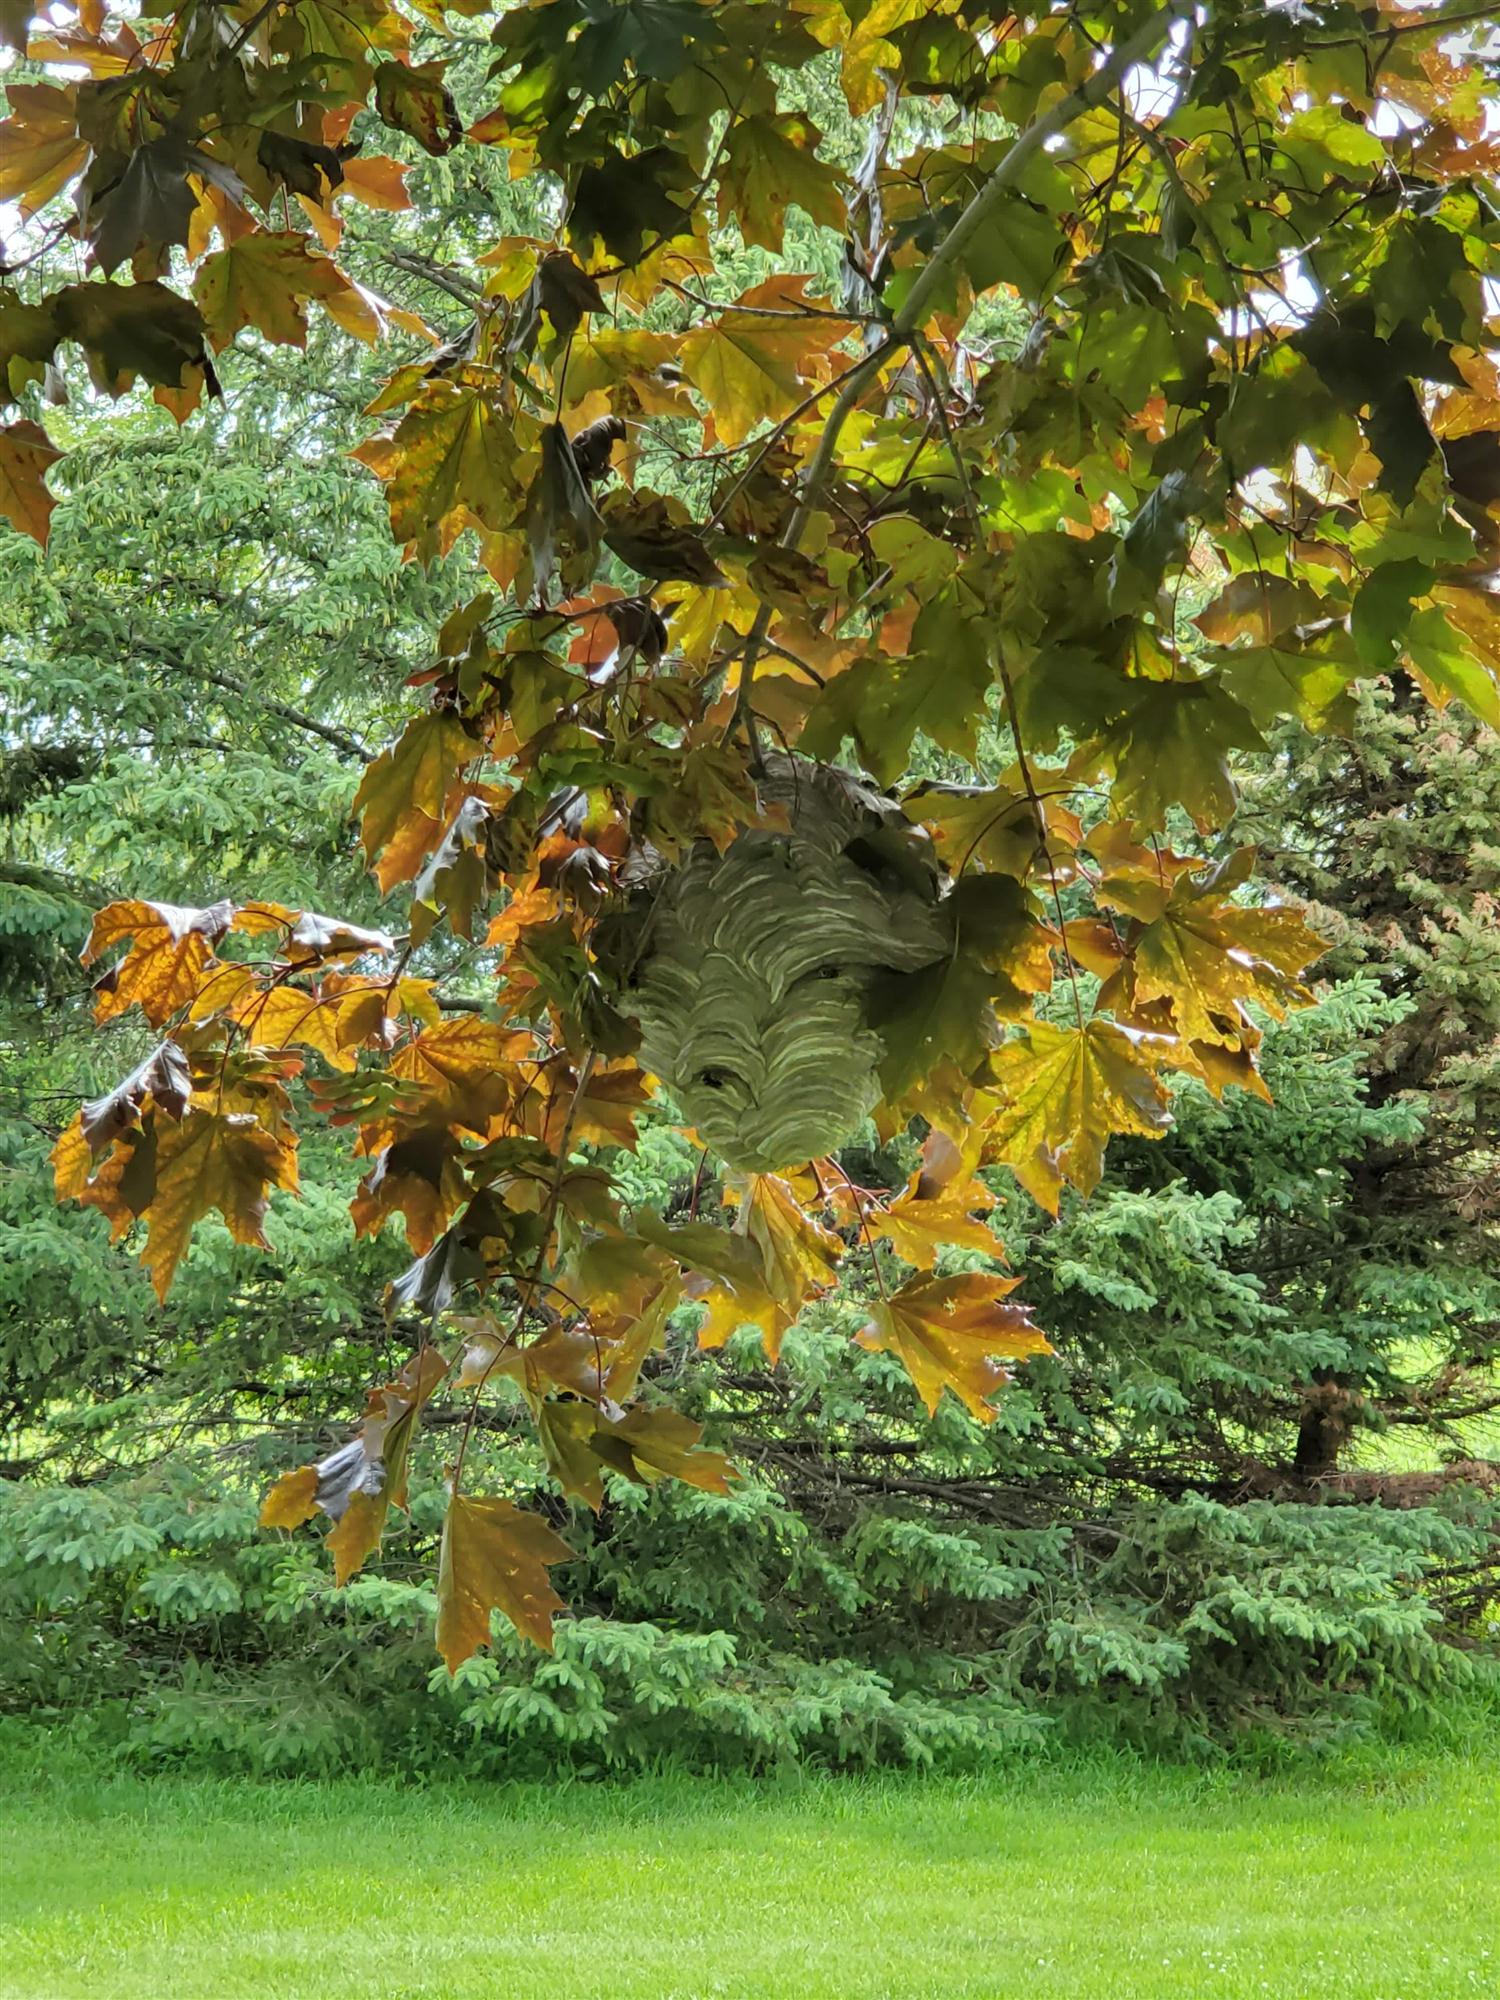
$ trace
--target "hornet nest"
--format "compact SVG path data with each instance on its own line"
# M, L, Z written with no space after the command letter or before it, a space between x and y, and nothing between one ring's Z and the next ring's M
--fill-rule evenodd
M879 1071L887 1049L874 1019L893 982L945 957L952 947L929 843L892 802L843 770L784 755L767 757L756 782L762 808L782 807L784 830L756 826L740 832L722 854L703 840L675 867L650 847L637 851L621 882L627 899L602 921L595 945L622 985L620 1004L641 1029L641 1062L665 1083L684 1116L729 1166L769 1172L816 1158L852 1137L881 1096Z

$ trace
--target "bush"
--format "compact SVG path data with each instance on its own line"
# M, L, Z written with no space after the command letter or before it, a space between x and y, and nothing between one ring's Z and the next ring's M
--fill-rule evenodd
M252 1495L225 1495L181 1475L50 1490L0 1485L0 1709L87 1729L128 1760L312 1775L365 1766L500 1776L634 1772L669 1763L707 1771L764 1771L792 1761L837 1768L983 1765L1045 1741L1113 1737L1201 1755L1266 1729L1313 1744L1367 1732L1392 1710L1446 1701L1475 1680L1470 1658L1443 1640L1431 1588L1487 1551L1496 1509L1472 1491L1406 1511L1349 1504L1228 1506L1199 1496L1039 1530L977 1525L956 1533L865 1505L838 1536L820 1537L771 1490L752 1485L731 1497L627 1488L573 1581L573 1597L596 1608L560 1621L550 1657L499 1629L492 1655L469 1660L454 1678L432 1664L429 1552L420 1526L398 1538L384 1570L334 1590L315 1539L251 1535ZM439 1496L414 1499L417 1523Z

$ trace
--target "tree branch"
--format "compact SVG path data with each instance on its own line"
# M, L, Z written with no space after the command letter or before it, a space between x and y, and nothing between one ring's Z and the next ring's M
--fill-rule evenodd
M871 377L890 354L909 345L952 267L998 212L1003 196L1014 187L1035 154L1052 138L1105 98L1129 70L1153 57L1176 23L1193 12L1196 0L1174 0L1110 53L1086 81L1037 119L1020 134L924 266L903 303L891 318L887 342L868 357L864 367L854 373L835 405L809 468L801 502L785 537L787 547L797 546L828 479L842 426Z
M252 700L267 712L295 727L321 738L346 756L367 762L372 752L357 737L276 699L261 694L240 676L192 662L152 641L133 635L129 643L136 649L148 653L166 666Z
M1178 21L1193 13L1197 0L1175 0L1109 53L1087 80L1022 131L925 265L903 303L890 320L885 340L849 372L808 467L799 501L782 539L782 547L796 549L821 501L832 470L843 426L886 360L909 346L924 322L928 306L969 244L985 229L1034 156L1052 138L1105 98L1129 70L1153 57ZM726 734L745 724L755 750L750 701L756 664L770 626L771 608L763 604L748 636L735 709Z

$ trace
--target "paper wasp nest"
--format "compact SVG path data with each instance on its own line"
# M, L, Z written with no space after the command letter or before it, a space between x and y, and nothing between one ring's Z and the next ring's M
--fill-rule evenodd
M676 868L650 856L635 870L630 911L619 916L613 955L623 975L623 1006L641 1024L641 1062L664 1082L684 1116L727 1164L750 1172L783 1169L822 1155L851 1137L878 1100L884 1044L871 1019L871 998L884 980L934 963L950 946L938 908L938 878L924 839L891 802L842 771L781 755L770 759L758 786L763 807L783 806L788 830L747 829L721 854L704 841Z

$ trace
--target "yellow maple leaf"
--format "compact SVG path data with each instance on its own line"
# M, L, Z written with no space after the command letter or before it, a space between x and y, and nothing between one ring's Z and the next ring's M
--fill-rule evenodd
M252 326L272 343L305 346L308 326L306 304L315 299L327 305L353 289L347 276L301 232L254 230L239 236L203 260L194 281L194 291L216 352L226 347L243 327Z
M1101 1175L1105 1142L1113 1131L1159 1138L1171 1123L1165 1090L1142 1058L1139 1046L1123 1029L1095 1019L1082 1028L1035 1021L992 1060L997 1092L982 1094L975 1107L984 1124L986 1157L1005 1161L1033 1198L1055 1215L1064 1181L1089 1194Z
M539 1516L523 1512L504 1499L453 1496L444 1523L439 1565L437 1645L451 1673L490 1640L490 1615L497 1609L543 1650L552 1650L552 1620L564 1602L549 1585L547 1568L572 1559L574 1553Z
M212 1212L220 1212L234 1241L268 1248L263 1227L270 1187L297 1191L296 1144L288 1134L272 1134L243 1112L223 1113L194 1106L180 1122L158 1119L153 1122L155 1186L144 1211L149 1228L142 1261L150 1272L158 1298L164 1299L196 1223Z
M212 960L211 946L225 934L233 915L233 906L225 900L203 909L130 899L111 903L97 913L81 959L85 965L95 962L105 951L129 938L134 943L114 973L96 989L95 1017L101 1021L111 1020L136 1003L156 1027L193 1001Z
M921 1269L931 1265L940 1247L948 1246L1000 1257L1002 1248L985 1220L975 1217L975 1209L992 1210L996 1199L979 1180L971 1177L932 1196L921 1193L922 1174L914 1174L903 1194L888 1207L868 1212L864 1225L871 1235L887 1239L901 1259Z
M415 875L441 828L448 788L459 771L480 753L480 747L454 712L436 708L412 719L397 742L368 765L350 810L362 817L362 839L367 858L374 866L383 891Z
M1241 1001L1252 998L1278 1016L1308 997L1294 976L1323 952L1323 944L1291 907L1251 908L1192 893L1186 881L1179 883L1159 917L1145 927L1133 949L1133 984L1135 999L1147 1004L1158 998L1170 999L1176 1031L1187 1040L1236 1044L1241 1034Z
M399 543L426 546L429 540L439 553L446 553L470 521L495 532L512 527L522 503L526 484L521 475L523 447L485 380L433 378L416 393L391 437L372 439L352 453L386 483L392 535Z
M87 165L90 155L89 143L77 132L76 86L57 87L49 84L8 82L5 95L12 115L0 126L0 201L17 202L24 216L33 214Z
M856 1338L868 1350L895 1354L933 1415L946 1388L981 1422L993 1421L995 1414L989 1400L1009 1376L1003 1362L1051 1351L1049 1341L1031 1324L1028 1308L1003 1302L1020 1281L982 1273L970 1273L944 1278L921 1275L878 1304L871 1319Z
M772 1174L750 1174L726 1183L724 1198L740 1207L737 1228L759 1250L766 1291L793 1316L805 1302L832 1286L844 1246L838 1237L804 1209L795 1189L784 1177Z
M684 374L708 404L713 432L726 447L738 444L763 420L775 421L790 414L803 399L812 364L851 330L848 322L815 316L787 317L793 306L783 277L747 293L738 305L687 334L679 353Z

